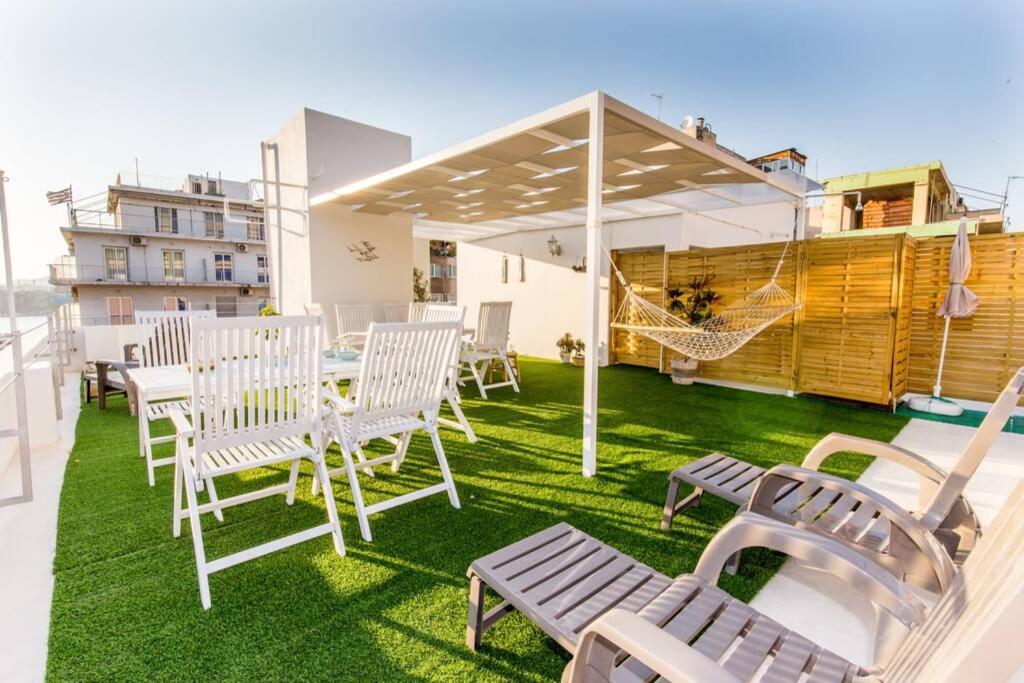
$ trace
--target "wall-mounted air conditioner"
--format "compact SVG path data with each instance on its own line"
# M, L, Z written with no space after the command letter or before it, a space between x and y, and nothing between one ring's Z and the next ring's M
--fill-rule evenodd
M243 253L247 252L248 250L248 245L243 243L238 243L236 246L238 252Z
M239 292L241 296L250 296L251 294L251 289L248 287L244 287L240 288Z
M130 236L129 241L131 246L146 246L146 238L141 236Z

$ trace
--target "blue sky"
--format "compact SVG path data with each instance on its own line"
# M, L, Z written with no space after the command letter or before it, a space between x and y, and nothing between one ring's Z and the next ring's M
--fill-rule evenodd
M707 116L723 144L750 156L794 145L809 156L808 171L821 177L941 159L954 182L1001 193L1008 174L1024 175L1024 2L677 2L406 2L341 3L257 2L8 2L0 14L0 165L13 179L6 185L17 277L38 277L66 248L57 230L65 212L46 205L44 192L72 184L78 196L99 191L137 157L143 174L180 177L190 172L222 172L227 179L258 175L258 144L303 105L412 135L414 158L598 88L654 114L653 92L664 92L663 119L677 124L686 114ZM1024 181L1017 181L1008 213L1024 226Z

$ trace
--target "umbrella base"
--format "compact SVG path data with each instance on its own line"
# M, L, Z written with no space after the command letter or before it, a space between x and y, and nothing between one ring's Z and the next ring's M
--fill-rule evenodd
M963 408L958 404L952 401L936 396L930 396L928 397L920 396L909 399L907 403L911 410L952 417L960 416L963 412Z

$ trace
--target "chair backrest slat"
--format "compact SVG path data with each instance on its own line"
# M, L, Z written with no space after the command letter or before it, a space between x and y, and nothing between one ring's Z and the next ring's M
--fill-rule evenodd
M197 310L195 311L137 311L135 317L140 363L142 367L155 367L188 363L192 320L216 318L216 311Z
M370 325L373 321L373 310L370 304L336 304L335 309L338 326L338 335L357 333L364 333L368 331Z
M421 319L425 322L444 321L457 321L463 324L465 315L465 307L456 305L431 303L423 304L423 310Z
M192 416L197 453L292 436L319 435L321 372L322 363L320 318L313 316L226 318L194 321L190 349L192 384ZM196 458L201 471L201 458Z
M935 527L945 519L995 441L1011 416L1024 392L1024 366L1016 372L1001 393L974 434L950 473L937 489L922 518L924 524Z
M385 317L385 322L411 322L410 315L411 308L416 304L404 303L387 303L384 305Z
M456 354L461 333L461 321L439 321L415 323L375 323L371 325L363 355L355 396L356 408L352 418L355 427L364 420L396 416L416 415L424 411L437 411L443 396L444 383Z
M482 302L480 306L477 327L475 333L475 341L479 347L487 349L506 349L508 342L512 302Z

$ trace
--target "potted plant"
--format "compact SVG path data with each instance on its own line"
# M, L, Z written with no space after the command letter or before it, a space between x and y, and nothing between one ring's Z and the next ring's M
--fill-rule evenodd
M584 354L585 348L585 342L581 339L576 339L573 346L574 352L572 359L572 363L576 366L582 367L585 363L585 358Z
M575 341L570 332L567 332L555 342L559 350L559 356L562 363L570 363L573 352L575 348Z
M669 299L669 311L683 318L693 325L698 325L708 322L714 315L712 307L722 297L710 287L714 276L706 274L696 277L684 286L666 289ZM700 363L695 359L682 356L671 360L672 380L675 384L692 385L698 373Z

